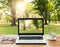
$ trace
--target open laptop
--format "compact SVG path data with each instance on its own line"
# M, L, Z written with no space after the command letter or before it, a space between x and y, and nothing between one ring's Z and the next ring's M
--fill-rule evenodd
M46 44L47 42L44 36L44 19L42 18L18 18L18 36L16 42L16 44L27 44L25 43L29 44L32 43L36 44L37 43L42 44Z

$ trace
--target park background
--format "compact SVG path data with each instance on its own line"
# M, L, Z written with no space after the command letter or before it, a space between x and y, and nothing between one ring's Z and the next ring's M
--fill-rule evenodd
M17 34L18 30L17 26L18 28L17 24L18 26L17 22L18 24L18 18L44 18L44 33L47 34L51 33L51 32L56 34L60 34L60 0L0 0L0 34Z

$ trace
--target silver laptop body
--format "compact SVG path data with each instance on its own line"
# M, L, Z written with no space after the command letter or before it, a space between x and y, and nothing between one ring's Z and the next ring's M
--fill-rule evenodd
M31 43L36 44L46 44L47 43L46 39L44 35L44 19L42 18L18 18L18 30L18 36L16 40L16 44L33 44ZM41 20L42 22L42 32L40 33L31 33L32 31L29 33L25 32L27 33L21 33L21 30L20 32L21 29L19 29L21 25L19 25L20 24L22 23L20 22L19 21L21 21L22 20ZM25 22L26 22L27 21L25 21ZM30 21L30 22L31 22L32 21ZM27 23L27 25L28 25L28 24Z

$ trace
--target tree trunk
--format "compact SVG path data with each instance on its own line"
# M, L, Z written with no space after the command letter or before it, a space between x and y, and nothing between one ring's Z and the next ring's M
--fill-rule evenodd
M45 23L47 26L48 22L47 24L47 18L48 14L46 9L45 15L44 19L45 17Z
M12 6L12 15L11 19L12 17L11 26L15 26L16 24L16 18L15 11Z
M50 14L49 16L49 24L50 22Z
M11 26L15 26L16 24L16 19L12 16Z
M12 15L11 19L12 17L11 26L15 26L16 24L16 19L15 10L16 12L15 7L15 3L14 2L16 1L12 0L8 0L9 5L8 3L9 7L10 6L12 14Z
M25 23L25 21L23 21L24 26L23 29L24 30L26 30Z

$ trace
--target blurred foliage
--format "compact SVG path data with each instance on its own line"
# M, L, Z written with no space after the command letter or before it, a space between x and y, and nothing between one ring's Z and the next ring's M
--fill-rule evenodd
M37 30L39 28L38 21L36 20L34 20L33 23L35 26Z
M27 2L25 5L26 8L25 13L26 14L25 17L29 17L30 15L29 16L30 13L37 14L35 13L39 14L39 15L44 17L46 21L60 21L60 0L34 0L31 2ZM6 15L6 20L11 21L9 20L13 21L10 23L14 23L12 22L15 21L15 24L17 20L16 15L16 4L24 1L25 0L0 0L0 10L2 10L4 14L5 13ZM10 17L6 12L7 11L7 12L11 12ZM0 14L0 20L2 17L2 13L1 11ZM33 14L33 16L34 16L34 15ZM14 20L14 19L15 19L16 20ZM7 9L7 10L6 10L6 9Z
M43 27L42 26L42 21L38 20L33 20L33 24L35 25L36 29Z
M33 3L36 11L37 10L38 10L40 15L43 14L44 14L44 13L47 8L46 4L49 2L46 0L33 0L32 4ZM45 10L45 8L46 8L46 9Z
M55 22L59 20L60 19L59 14L59 10L60 12L59 8L60 4L60 0L34 0L33 3L35 7L35 9L39 11L39 14L43 16L44 17L46 21L45 22L48 20L50 23L51 20L55 20ZM53 15L53 16L52 17L52 15Z
M6 16L5 18L8 24L9 21L11 24L11 15Z

